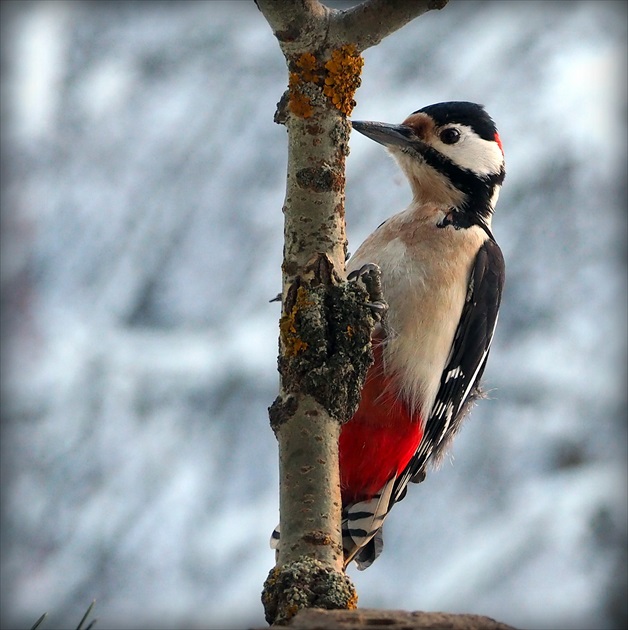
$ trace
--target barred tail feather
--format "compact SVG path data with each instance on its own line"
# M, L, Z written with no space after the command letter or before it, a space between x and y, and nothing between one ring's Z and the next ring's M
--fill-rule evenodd
M344 554L345 558L345 567L354 559L360 570L364 570L376 559L383 549L383 541L381 533L382 526L391 506L391 498L395 479L393 476L374 497L368 500L355 503L347 506L343 512L342 529Z

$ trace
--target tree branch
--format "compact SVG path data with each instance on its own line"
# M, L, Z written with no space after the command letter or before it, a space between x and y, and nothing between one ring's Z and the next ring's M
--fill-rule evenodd
M346 239L344 209L345 166L350 128L347 118L353 106L353 98L363 62L353 47L329 48L326 43L330 11L315 0L258 0L258 5L275 32L289 69L288 90L280 102L275 120L288 128L288 161L286 194L284 206L284 245L282 305L279 351L280 391L269 412L272 427L278 439L280 478L280 525L281 537L277 565L270 573L261 596L269 623L288 621L301 607L342 608L354 607L357 598L354 587L343 571L338 450L339 428L356 410L366 371L371 361L370 338L374 323L366 305L368 297L363 288L345 282Z
M255 0L258 7L270 25L284 53L293 45L301 49L309 49L318 48L322 33L319 25L326 20L330 10L317 0ZM308 36L312 36L312 41L308 41Z
M384 38L417 17L431 10L440 10L447 4L449 0L368 0L356 6L344 11L334 11L331 17L329 36L331 42L353 42L360 52L372 46L376 45Z

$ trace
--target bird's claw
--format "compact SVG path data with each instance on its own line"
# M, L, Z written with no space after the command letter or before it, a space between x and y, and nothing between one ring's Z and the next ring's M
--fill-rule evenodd
M388 310L388 305L383 300L376 302L366 302L366 305L381 316Z
M353 282L361 281L368 293L370 299L366 304L372 311L374 316L380 321L385 315L388 309L388 305L384 298L381 283L381 271L378 265L371 263L366 263L360 268L349 273L346 280Z

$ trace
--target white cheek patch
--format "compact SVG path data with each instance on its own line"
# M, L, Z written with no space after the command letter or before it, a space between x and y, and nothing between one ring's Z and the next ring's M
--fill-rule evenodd
M502 152L497 142L486 140L480 137L470 128L466 126L457 126L461 134L459 141L451 146L437 140L433 144L438 151L449 158L457 165L470 170L482 176L499 173L503 166L504 160Z
M498 200L501 188L501 186L497 185L495 185L493 193L489 203L493 209L495 207Z

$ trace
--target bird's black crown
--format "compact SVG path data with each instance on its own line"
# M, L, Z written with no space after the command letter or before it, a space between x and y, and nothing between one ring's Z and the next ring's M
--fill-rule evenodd
M418 110L414 113L424 113L431 117L439 127L440 126L451 123L458 123L466 125L470 127L482 138L490 141L494 140L497 130L494 122L485 110L483 106L475 103L463 101L451 101L430 105Z

